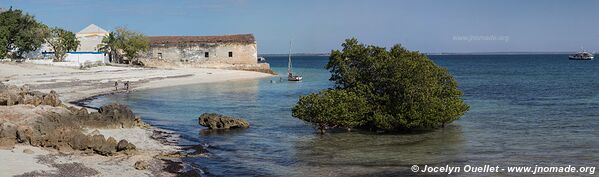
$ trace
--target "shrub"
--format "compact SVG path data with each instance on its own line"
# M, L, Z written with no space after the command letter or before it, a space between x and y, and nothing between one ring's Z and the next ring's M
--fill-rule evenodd
M365 98L353 92L345 90L324 90L317 94L310 94L306 96L302 96L299 101L297 106L293 107L293 116L315 124L316 124L322 132L326 127L331 126L356 127L364 126L368 121L364 118L369 110L368 103Z
M330 80L335 82L334 90L321 91L320 93L301 97L298 103L293 109L293 116L303 120L323 126L340 126L350 128L367 128L373 130L379 129L394 131L406 131L416 129L429 129L440 128L462 116L469 108L460 97L464 94L457 88L457 83L446 69L437 65L423 54L405 49L400 45L395 45L389 51L382 47L361 45L356 39L348 39L343 45L342 51L333 50L326 67L332 74Z

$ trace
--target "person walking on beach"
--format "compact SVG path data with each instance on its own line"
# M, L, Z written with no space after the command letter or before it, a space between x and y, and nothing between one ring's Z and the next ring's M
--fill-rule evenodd
M115 89L115 91L118 91L118 81L115 81L114 85Z
M126 91L129 91L129 81L126 81L125 83L125 87Z

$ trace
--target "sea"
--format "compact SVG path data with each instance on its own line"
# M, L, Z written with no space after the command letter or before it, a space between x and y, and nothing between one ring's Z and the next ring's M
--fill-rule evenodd
M463 98L471 109L460 119L442 129L414 134L382 134L356 131L319 134L313 125L292 117L291 109L300 96L332 87L333 83L329 81L330 74L325 68L329 56L295 56L293 60L294 72L303 76L304 80L300 82L286 82L287 56L265 56L269 64L280 75L261 79L180 86L138 91L125 94L106 95L87 102L88 106L96 107L113 102L127 104L145 121L156 127L173 131L181 136L180 145L203 145L207 151L207 157L183 158L204 176L393 176L414 175L411 166L482 166L486 165L503 167L516 166L595 166L599 160L599 61L572 61L564 54L533 54L507 55L428 55L437 65L447 68L459 83L459 87L464 93ZM243 118L250 122L251 127L246 129L223 131L210 131L198 125L198 116L208 111ZM504 173L478 175L505 175Z

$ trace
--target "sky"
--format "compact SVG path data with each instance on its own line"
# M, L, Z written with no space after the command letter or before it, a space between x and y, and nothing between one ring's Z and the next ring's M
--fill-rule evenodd
M93 23L105 29L110 30L123 26L150 36L171 35L215 35L252 33L256 36L259 54L280 54L287 53L292 42L292 53L327 53L334 49L340 49L343 41L348 38L355 37L362 43L388 47L399 43L409 49L428 53L449 52L453 53L476 52L552 52L577 51L582 47L590 51L599 51L599 1L591 0L451 0L264 0L71 0L0 0L0 7L11 7L23 10L49 26L55 26L76 32Z

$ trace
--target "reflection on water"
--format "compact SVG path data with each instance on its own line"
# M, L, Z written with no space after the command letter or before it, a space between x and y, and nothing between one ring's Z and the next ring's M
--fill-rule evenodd
M407 173L411 173L409 167L415 164L445 164L456 161L462 161L462 152L464 148L464 141L460 126L452 124L443 129L431 132L425 133L406 135L392 135L386 134L382 135L364 132L334 133L311 137L295 142L296 153L294 157L302 163L297 170L302 174L319 175L346 176L350 175L357 176L372 174L385 174L389 175Z

